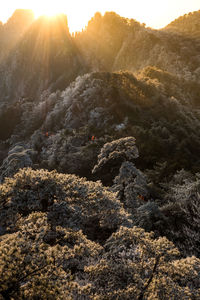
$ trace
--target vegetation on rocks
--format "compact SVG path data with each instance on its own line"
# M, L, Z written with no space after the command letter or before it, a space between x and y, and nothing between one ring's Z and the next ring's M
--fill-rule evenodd
M0 24L0 300L73 299L97 300L134 299L139 300L200 299L200 165L200 95L199 90L200 72L199 11L177 19L162 30L154 30L132 19L123 18L113 12L107 12L104 16L97 12L82 32L70 35L66 16L61 15L51 20L43 17L33 22L32 13L18 9L6 24Z

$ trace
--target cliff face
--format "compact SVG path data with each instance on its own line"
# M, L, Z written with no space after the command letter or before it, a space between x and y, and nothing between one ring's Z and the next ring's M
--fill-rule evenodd
M4 98L8 100L15 101L21 97L39 97L44 90L49 89L51 90L62 89L75 79L77 75L86 70L80 59L79 54L70 36L66 16L60 15L54 19L50 19L43 17L34 22L15 47L10 52L6 60L1 65L1 82L0 87L2 100Z
M17 9L5 24L0 23L0 45L1 43L0 52L0 61L2 61L7 56L9 52L16 44L22 37L26 30L27 30L34 20L34 16L32 11L30 10L29 10Z

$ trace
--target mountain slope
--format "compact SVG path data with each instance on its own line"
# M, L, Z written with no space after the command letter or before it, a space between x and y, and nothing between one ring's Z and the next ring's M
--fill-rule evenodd
M197 171L199 159L198 153L200 137L200 121L199 108L193 104L193 98L190 94L190 85L186 81L186 89L182 88L179 78L173 76L160 70L150 68L143 71L138 78L127 72L117 73L93 73L78 77L65 91L44 95L39 103L23 101L17 104L18 114L13 122L13 128L10 136L6 135L5 138L9 138L10 150L17 143L21 143L26 149L32 149L37 152L35 160L38 166L50 169L56 169L60 172L73 173L92 178L91 171L96 161L99 150L105 142L124 136L135 136L141 156L137 163L140 169L151 169L156 163L168 161L168 169L166 176L172 174L178 169L184 168L190 170ZM1 133L3 138L6 127L2 122ZM90 140L95 135L95 141Z
M1 94L1 98L16 100L21 97L29 97L33 98L37 97L46 89L54 90L66 87L69 83L75 79L77 75L82 73L85 67L84 63L81 62L79 54L70 36L66 16L61 15L51 19L42 17L33 23L21 40L10 53L6 61L1 66L0 70L1 82L0 86Z
M0 65L0 87L1 99L15 101L21 97L38 98L41 93L45 90L54 91L58 89L63 90L79 75L93 71L111 71L127 70L137 72L148 66L154 66L177 76L194 82L200 80L200 55L199 57L200 45L198 40L165 30L158 31L146 28L135 20L123 18L112 12L102 15L98 13L93 17L84 31L73 36L70 35L66 17L62 15L52 20L43 17L33 23L31 27L12 51L6 61Z
M145 28L143 25L132 19L123 18L111 11L103 16L98 13L92 18L85 30L77 35L75 40L84 58L94 71L110 71L129 70L135 72L148 66L154 66L182 77L193 80L199 80L200 56L199 58L200 44L196 40L191 37L181 36L177 34L162 30L154 30L149 28Z
M5 24L0 24L0 46L1 44L0 53L0 61L2 61L7 56L10 51L22 37L25 32L33 22L34 18L33 12L31 10L17 9Z
M185 15L178 18L165 27L165 29L173 32L177 32L191 37L192 36L196 38L200 38L200 10L198 11L192 12L188 14L185 14Z
M200 299L200 156L200 92L199 88L200 74L199 40L193 36L166 29L157 31L146 27L133 20L122 18L114 13L107 13L103 16L97 13L83 32L70 36L66 16L61 15L51 20L43 17L34 22L17 42L0 67L0 300L9 299L53 299L111 299L159 299ZM0 23L0 35L4 27Z

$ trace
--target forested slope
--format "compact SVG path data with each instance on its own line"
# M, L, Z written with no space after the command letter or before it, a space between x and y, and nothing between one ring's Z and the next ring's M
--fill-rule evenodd
M200 10L198 11L192 12L188 14L185 14L185 15L178 18L172 22L167 26L166 25L166 29L174 32L178 32L179 33L197 38L200 38Z
M10 105L9 109L16 113L16 117L12 116L13 127L10 138L5 124L2 120L1 131L1 139L7 140L11 149L17 142L37 152L36 160L40 167L51 169L55 168L61 172L75 173L90 178L90 172L95 162L99 149L105 142L129 135L135 136L142 158L138 161L138 166L143 169L152 169L156 163L168 162L167 176L182 168L194 172L198 172L199 157L198 152L199 146L200 118L198 105L198 88L196 95L193 89L190 94L190 82L186 82L182 89L179 79L163 71L153 68L148 68L141 73L138 78L127 72L117 73L95 73L78 78L65 91L44 95L40 102L36 103L32 101L20 101L16 104ZM95 136L95 141L91 141L91 136ZM2 116L6 113L2 110Z
M103 15L97 12L82 32L71 35L67 23L67 17L63 15L50 19L42 17L32 23L31 16L26 28L22 26L8 49L2 42L0 53L7 53L0 65L0 299L109 299L200 299L200 255L200 160L199 156L200 142L200 94L199 90L200 66L198 28L192 25L194 20L199 21L199 11L178 19L162 30L154 30L132 19L127 19L112 12ZM0 24L0 41L2 31L9 25ZM16 14L27 13L19 10Z

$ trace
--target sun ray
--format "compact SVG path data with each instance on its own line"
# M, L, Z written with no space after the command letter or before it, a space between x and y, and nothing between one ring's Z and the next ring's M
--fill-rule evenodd
M36 18L37 18L43 15L48 17L52 17L61 13L63 13L64 8L56 5L54 4L49 3L49 5L46 5L42 4L39 6L37 6L33 7L33 10Z
M107 11L114 11L123 17L132 18L151 27L158 28L164 27L176 18L192 11L199 10L199 0L176 0L178 1L170 0L166 1L154 0L145 0L135 1L125 0L121 1L111 0L103 0L99 1L85 0L86 1L75 0L71 1L63 0L50 1L42 0L6 0L5 4L1 3L0 18L4 23L11 16L15 9L20 8L29 9L33 10L36 18L42 15L45 15L51 17L58 14L63 13L67 15L70 29L71 32L80 31L86 26L89 20L93 17L96 12L100 12L103 14Z

